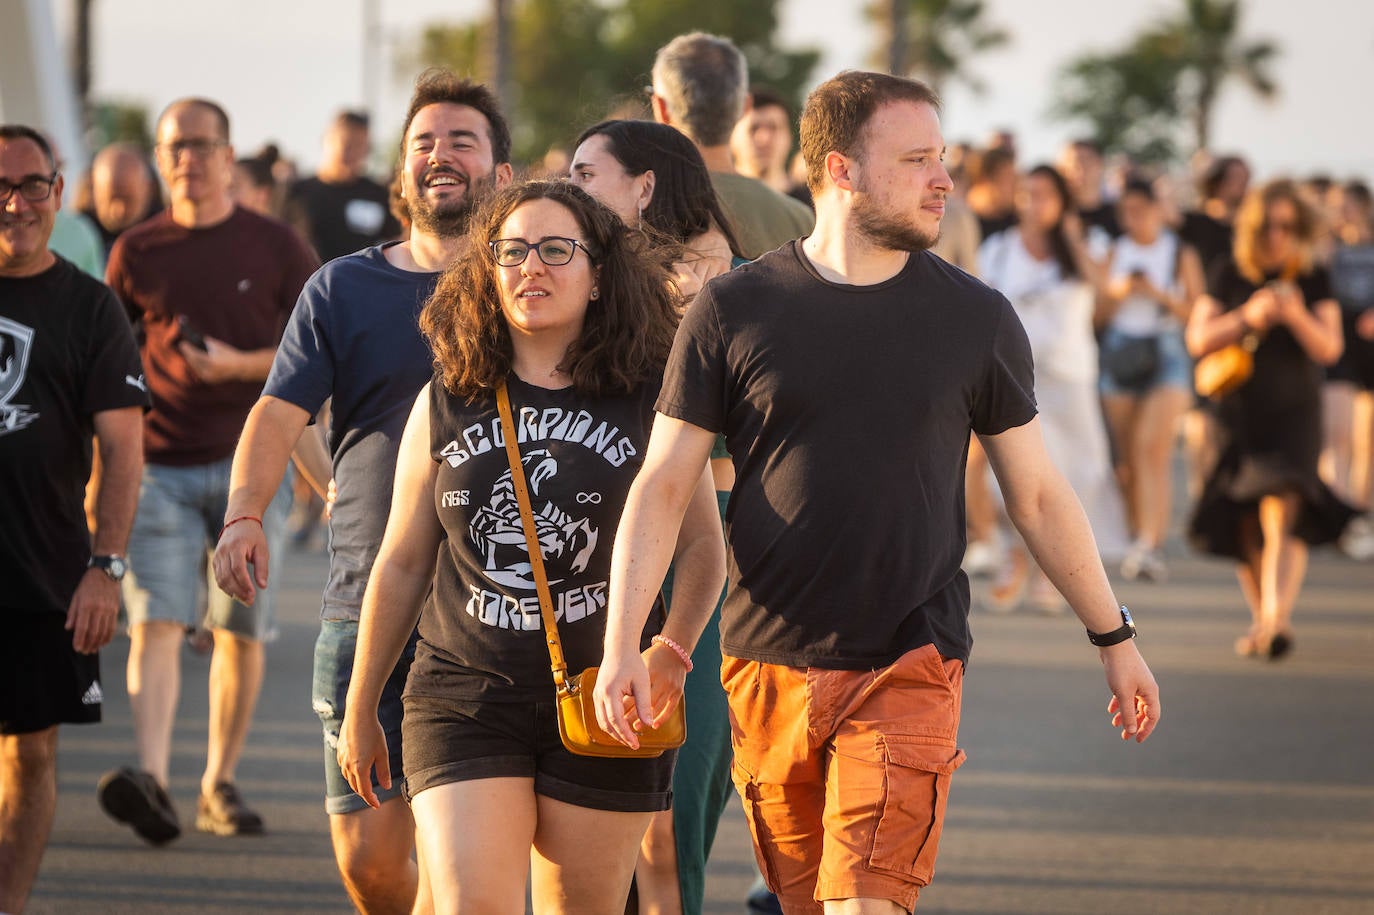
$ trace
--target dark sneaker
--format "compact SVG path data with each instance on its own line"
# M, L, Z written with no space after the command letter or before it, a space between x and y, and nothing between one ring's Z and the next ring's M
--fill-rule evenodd
M235 785L221 781L210 795L203 794L199 797L196 824L198 830L222 836L250 834L261 834L265 829L260 815L245 805Z
M178 816L167 793L150 772L121 768L105 774L98 784L98 799L101 807L112 819L131 826L137 835L152 845L163 845L177 838L181 832Z

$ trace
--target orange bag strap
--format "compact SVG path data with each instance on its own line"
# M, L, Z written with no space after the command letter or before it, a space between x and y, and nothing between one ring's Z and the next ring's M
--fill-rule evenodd
M504 379L497 387L497 403L513 485L519 506L523 529L537 591L555 685L561 693L565 690L567 682L567 666L563 655L556 622L556 617L533 515L532 506L518 446L518 427L513 418L507 385Z

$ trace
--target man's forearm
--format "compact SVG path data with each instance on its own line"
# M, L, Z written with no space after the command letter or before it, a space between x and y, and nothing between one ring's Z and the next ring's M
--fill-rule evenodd
M1106 574L1089 522L1074 492L1062 476L1056 472L1043 482L1036 497L1023 505L1008 504L1009 514L1037 562L1050 580L1064 596L1086 627L1093 632L1109 632L1121 626L1119 607Z
M606 644L635 650L655 597L659 592L674 552L687 498L667 487L656 485L641 473L631 488L618 529L613 553L609 595Z
M662 634L682 645L690 652L698 641L717 604L725 578L725 547L712 480L707 469L684 517L673 562L674 570L673 599Z
M122 554L126 551L133 521L137 508L143 463L143 445L140 427L137 434L114 439L103 435L99 440L101 470L95 496L95 526L92 539L92 552L97 555Z
M235 453L232 466L226 520L245 515L259 518L270 503L284 475L287 462L309 418L307 411L274 397L263 397L252 407Z
M268 378L276 352L275 347L261 349L242 351L239 362L238 375L240 380L257 382L264 381Z

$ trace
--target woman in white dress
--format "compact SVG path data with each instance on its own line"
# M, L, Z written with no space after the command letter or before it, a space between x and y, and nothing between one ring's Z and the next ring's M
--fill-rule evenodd
M1036 396L1047 450L1079 496L1104 557L1118 558L1124 552L1126 537L1119 494L1113 477L1109 447L1098 398L1098 355L1093 333L1093 319L1100 269L1089 250L1090 246L1105 248L1107 239L1085 239L1071 205L1067 184L1055 169L1041 164L1026 174L1018 195L1019 224L987 238L978 253L984 281L1007 296L1025 327L1035 362ZM1026 598L1045 612L1061 612L1067 605L1018 543L1010 547L1002 573L988 594L994 610L1012 610Z

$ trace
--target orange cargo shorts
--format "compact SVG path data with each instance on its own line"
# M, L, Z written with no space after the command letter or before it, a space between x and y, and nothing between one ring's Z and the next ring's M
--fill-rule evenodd
M888 667L860 671L789 667L724 657L721 679L728 694L734 754L733 779L743 801L761 874L789 914L821 912L825 900L880 897L911 911L932 876L952 775L966 756L957 746L963 675L962 661L942 658L932 644L909 651Z

